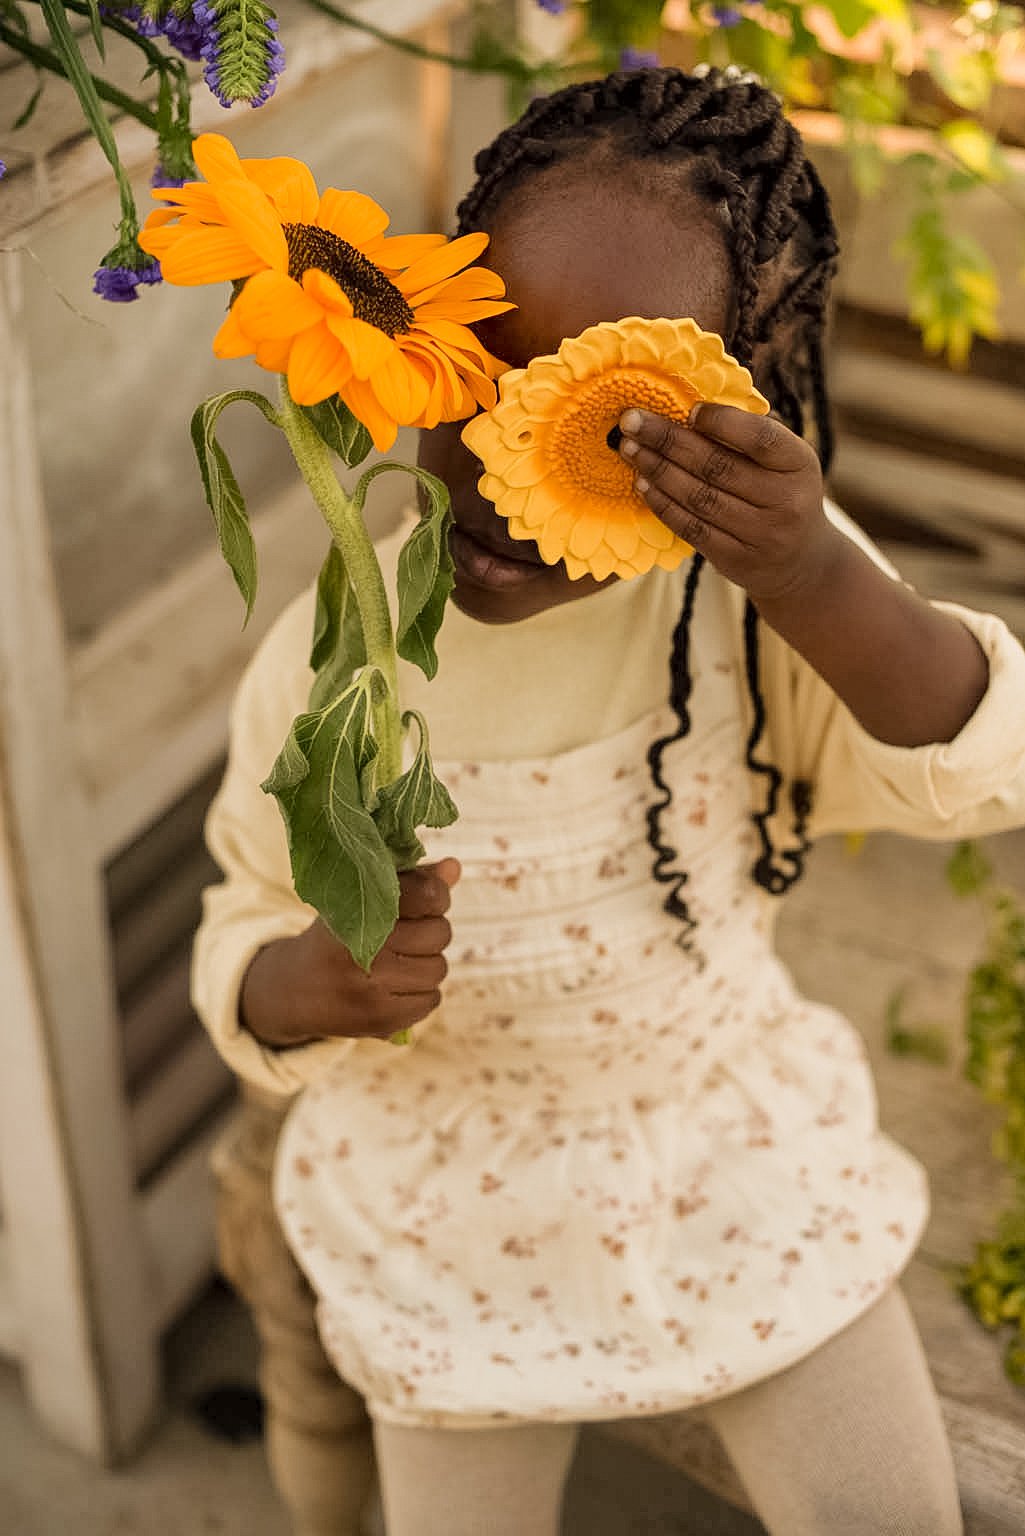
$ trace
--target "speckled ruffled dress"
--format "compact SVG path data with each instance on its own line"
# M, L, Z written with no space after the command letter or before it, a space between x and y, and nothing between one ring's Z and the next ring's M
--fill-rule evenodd
M839 1013L803 1000L773 953L771 904L749 876L757 851L744 749L737 640L725 583L713 578L700 588L694 619L690 734L665 754L674 797L663 827L689 877L685 893L698 927L690 953L653 877L644 815L655 794L645 759L650 742L676 724L669 708L650 709L610 735L567 749L515 760L439 761L461 819L430 840L430 856L453 852L464 865L450 913L454 934L441 1007L406 1049L366 1040L333 1061L301 1095L287 1122L278 1162L277 1199L286 1234L318 1294L324 1343L342 1375L363 1391L382 1420L469 1426L503 1420L581 1420L672 1411L745 1386L799 1359L861 1313L907 1263L928 1214L921 1166L878 1130L875 1092L860 1036ZM509 644L456 614L451 643ZM683 573L660 578L669 625L678 609ZM581 663L555 648L552 667ZM651 663L663 675L667 649Z

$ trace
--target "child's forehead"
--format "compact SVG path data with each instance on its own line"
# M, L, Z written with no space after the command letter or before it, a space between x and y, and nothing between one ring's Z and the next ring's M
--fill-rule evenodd
M724 333L732 308L732 273L725 232L714 207L692 194L677 199L673 207L666 198L621 184L607 188L590 182L547 185L540 177L499 210L484 262L499 272L517 309L486 323L486 344L513 366L524 366L532 357L555 351L562 340L600 322L637 314L647 318L690 316L705 329Z

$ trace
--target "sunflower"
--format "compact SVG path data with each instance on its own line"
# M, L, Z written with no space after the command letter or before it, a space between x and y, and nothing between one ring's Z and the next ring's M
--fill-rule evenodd
M463 418L496 402L495 378L505 366L482 346L468 326L515 306L503 301L504 283L494 272L470 265L486 247L488 236L474 233L449 242L434 234L386 237L389 215L366 194L329 188L321 195L307 165L289 157L241 160L226 137L208 132L194 140L193 155L206 181L152 191L166 206L150 214L139 239L140 247L160 261L165 280L182 286L232 281L237 294L214 340L214 353L223 358L253 356L263 368L286 375L292 398L309 406L337 394L369 431L378 450L391 447L399 423L427 427Z
M535 541L546 564L563 560L573 579L589 573L602 580L614 573L626 579L649 571L655 563L673 571L692 549L655 516L634 489L634 473L610 444L621 413L632 405L684 423L697 400L725 403L764 415L771 407L753 386L750 373L725 352L720 336L701 330L692 319L646 319L631 317L613 323L603 322L564 342L556 354L536 357L526 369L509 369L499 380L499 404L465 424L461 437L485 468L477 486L505 518L513 538Z

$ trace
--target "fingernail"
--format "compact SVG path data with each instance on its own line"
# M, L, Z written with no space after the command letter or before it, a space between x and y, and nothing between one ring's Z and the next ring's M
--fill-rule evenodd
M697 417L701 409L701 402L696 402L692 407L688 415L685 425L695 427L698 425Z
M639 445L635 440L623 438L620 447L620 452L625 456L629 458L635 457L639 450Z
M651 487L647 479L642 476L637 476L634 483L634 487L637 493L642 496L646 494L647 490Z
M621 415L619 424L624 433L635 434L640 430L642 423L642 416L639 410L629 409Z

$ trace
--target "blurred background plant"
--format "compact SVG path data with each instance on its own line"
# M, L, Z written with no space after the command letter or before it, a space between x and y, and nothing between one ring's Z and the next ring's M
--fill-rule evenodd
M313 10L404 51L467 72L503 75L509 82L511 108L565 79L622 67L711 64L753 70L776 90L793 113L844 144L859 193L871 197L883 187L888 162L900 160L913 177L899 249L907 271L907 308L928 352L944 353L952 366L964 366L974 336L997 337L1000 284L984 239L955 227L951 212L958 197L985 183L1020 213L1025 280L1025 180L1007 150L1025 145L1025 7L1001 0L922 4L920 0L737 0L534 0L537 10L559 19L556 50L540 56L508 22L508 9L475 4L466 51L454 55L428 48L413 38L390 34L353 9L325 0L302 0ZM192 178L190 107L193 91L207 86L223 105L260 105L270 97L285 59L274 13L262 0L0 0L0 43L28 58L41 77L28 101L4 106L12 115L1 127L15 136L37 110L45 72L63 76L76 93L86 123L109 160L121 194L121 221L116 243L99 264L95 290L107 299L130 301L160 273L134 244L139 222L109 122L126 113L153 130L156 185ZM138 48L141 79L133 93L104 77L107 36L115 34Z
M967 981L964 1019L967 1049L964 1074L1003 1115L993 1137L993 1153L1012 1175L1014 1194L1011 1202L998 1218L994 1236L977 1244L974 1257L960 1277L960 1294L987 1329L1011 1331L1004 1353L1005 1372L1018 1386L1025 1386L1025 908L1019 895L996 879L978 844L966 843L959 847L948 865L948 879L956 894L980 901L986 917L986 938L982 952Z

